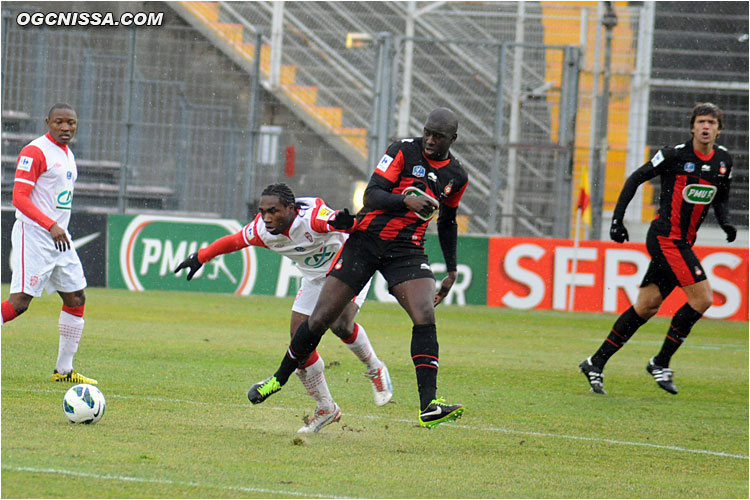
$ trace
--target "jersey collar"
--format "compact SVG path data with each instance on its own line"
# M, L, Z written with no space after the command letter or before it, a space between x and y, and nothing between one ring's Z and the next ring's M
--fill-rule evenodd
M66 144L64 144L60 143L53 138L49 132L44 135L49 139L47 140L49 140L62 149L67 153L68 149Z

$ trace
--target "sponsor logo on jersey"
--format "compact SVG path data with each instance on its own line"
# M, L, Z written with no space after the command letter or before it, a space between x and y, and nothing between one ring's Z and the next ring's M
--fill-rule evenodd
M420 265L420 269L425 270L431 271L431 269L428 263L423 263Z
M383 172L387 171L388 168L392 162L394 158L386 154L381 159L376 167L376 169L381 171Z
M428 180L433 182L437 182L437 177L435 173L434 172L430 172L427 176Z
M67 171L66 173L66 177L68 180L72 179L72 173L71 171Z
M652 166L656 167L657 166L664 161L664 157L662 152L660 149L654 156L651 160Z
M246 240L249 241L253 240L254 234L254 225L251 223L246 226L245 231Z
M425 175L425 169L422 165L417 165L412 167L412 175L416 177L424 177Z
M303 262L307 266L314 268L318 268L326 265L335 257L338 247L322 246L318 252L305 258Z
M305 251L306 249L303 247L295 247L294 251L301 253Z
M17 169L23 171L30 172L33 163L33 159L30 157L24 156L20 156L18 162Z
M711 166L709 164L706 164L702 165L701 169L703 172L707 172L711 170Z
M684 171L689 173L695 171L695 164L691 162L686 162L684 165Z
M695 204L709 204L713 199L717 190L716 186L696 184L691 184L684 187L682 194L685 201Z

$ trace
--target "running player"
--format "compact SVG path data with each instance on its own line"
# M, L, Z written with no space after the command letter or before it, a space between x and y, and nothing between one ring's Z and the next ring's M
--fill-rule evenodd
M372 175L365 193L364 207L357 217L359 221L328 274L319 300L307 321L301 323L294 336L279 369L273 376L252 386L247 396L253 404L258 404L283 387L301 359L313 352L328 328L377 271L381 272L388 282L390 291L412 319L411 354L415 369L420 403L419 424L428 428L460 417L465 410L462 404L450 405L436 395L439 360L434 308L447 295L457 276L457 235L456 214L458 205L468 183L468 174L448 151L457 138L458 123L454 112L440 107L430 113L424 126L423 136L401 140L390 145ZM429 221L440 206L438 234L447 269L447 277L442 280L440 289L436 294L435 281L424 248L424 235Z
M692 138L685 143L659 150L652 159L633 173L624 184L614 211L610 232L611 238L620 244L628 239L628 233L622 221L628 204L634 195L639 185L657 176L661 176L661 189L659 210L647 233L646 245L652 259L644 277L636 303L617 319L610 333L598 350L579 365L594 393L605 394L602 371L608 359L622 347L638 329L655 314L666 297L679 285L689 299L673 316L660 352L647 363L646 369L662 389L676 395L678 391L673 381L673 371L669 367L671 358L689 334L693 326L713 303L713 293L701 264L692 250L699 227L707 214L709 205L713 205L715 215L729 242L735 241L736 230L729 222L728 200L732 170L732 160L725 147L714 144L722 128L723 112L713 103L703 103L694 107L690 123Z
M291 189L286 184L274 184L267 187L262 193L258 215L238 233L221 238L190 256L175 268L175 274L186 268L190 269L187 276L189 281L202 265L218 255L230 253L252 245L269 249L293 260L304 277L292 307L290 335L294 334L299 325L308 318L321 292L326 272L341 247L355 224L355 218L347 211L334 211L319 198L295 198ZM375 354L364 328L354 320L368 292L369 282L354 300L350 300L331 324L331 329L368 369L366 375L372 384L376 406L388 404L392 396L392 385L386 365ZM313 418L297 431L303 433L317 432L325 426L340 419L342 411L332 398L324 376L324 361L314 349L308 357L299 359L296 372L310 396L317 402Z
M48 133L35 139L21 150L16 169L13 193L13 204L16 209L16 219L12 231L12 274L9 299L1 303L2 324L10 321L27 310L33 298L41 296L44 289L57 291L63 303L58 323L59 333L59 346L57 362L50 380L60 382L97 384L96 380L84 376L73 369L73 359L78 347L84 325L85 288L87 284L81 262L67 230L71 214L74 185L78 175L74 156L68 145L75 135L77 127L77 114L70 105L58 103L51 108L46 119Z

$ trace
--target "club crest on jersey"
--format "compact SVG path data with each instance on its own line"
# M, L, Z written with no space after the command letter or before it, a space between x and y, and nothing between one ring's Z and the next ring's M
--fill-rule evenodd
M378 170L385 172L393 161L393 157L390 156L386 154L381 159L376 168Z
M722 176L726 174L727 170L727 168L725 162L721 161L720 164L719 171L718 175Z
M66 174L66 178L68 179L72 179L72 173L71 171L67 171Z
M696 276L701 276L703 273L701 269L697 266L695 266L694 271L694 272Z
M311 243L313 242L313 238L311 234L309 232L305 232L305 236L307 240Z
M336 270L340 270L341 269L343 264L343 260L341 259L338 260L334 267Z
M412 175L416 177L424 177L425 175L425 168L420 165L416 165L412 167Z
M24 156L20 156L17 167L17 169L23 171L30 172L33 163L33 159L30 157Z
M454 180L451 180L445 187L443 191L444 195L447 196L452 192Z
M684 171L689 173L695 171L695 164L691 162L686 162L684 165Z

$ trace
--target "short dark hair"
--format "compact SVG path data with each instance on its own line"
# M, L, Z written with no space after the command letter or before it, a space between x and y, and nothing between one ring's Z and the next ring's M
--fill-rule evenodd
M70 105L66 103L55 103L50 109L48 113L48 118L52 116L53 111L59 109L68 109L74 112L75 112L74 108Z
M261 196L276 196L281 204L285 206L294 206L298 209L302 208L304 205L296 201L294 193L289 186L283 183L278 183L269 185L265 188L261 194Z
M708 102L697 104L693 109L690 124L690 129L692 130L695 120L697 116L708 115L712 116L717 119L718 123L718 128L721 129L723 128L723 111L715 104Z

